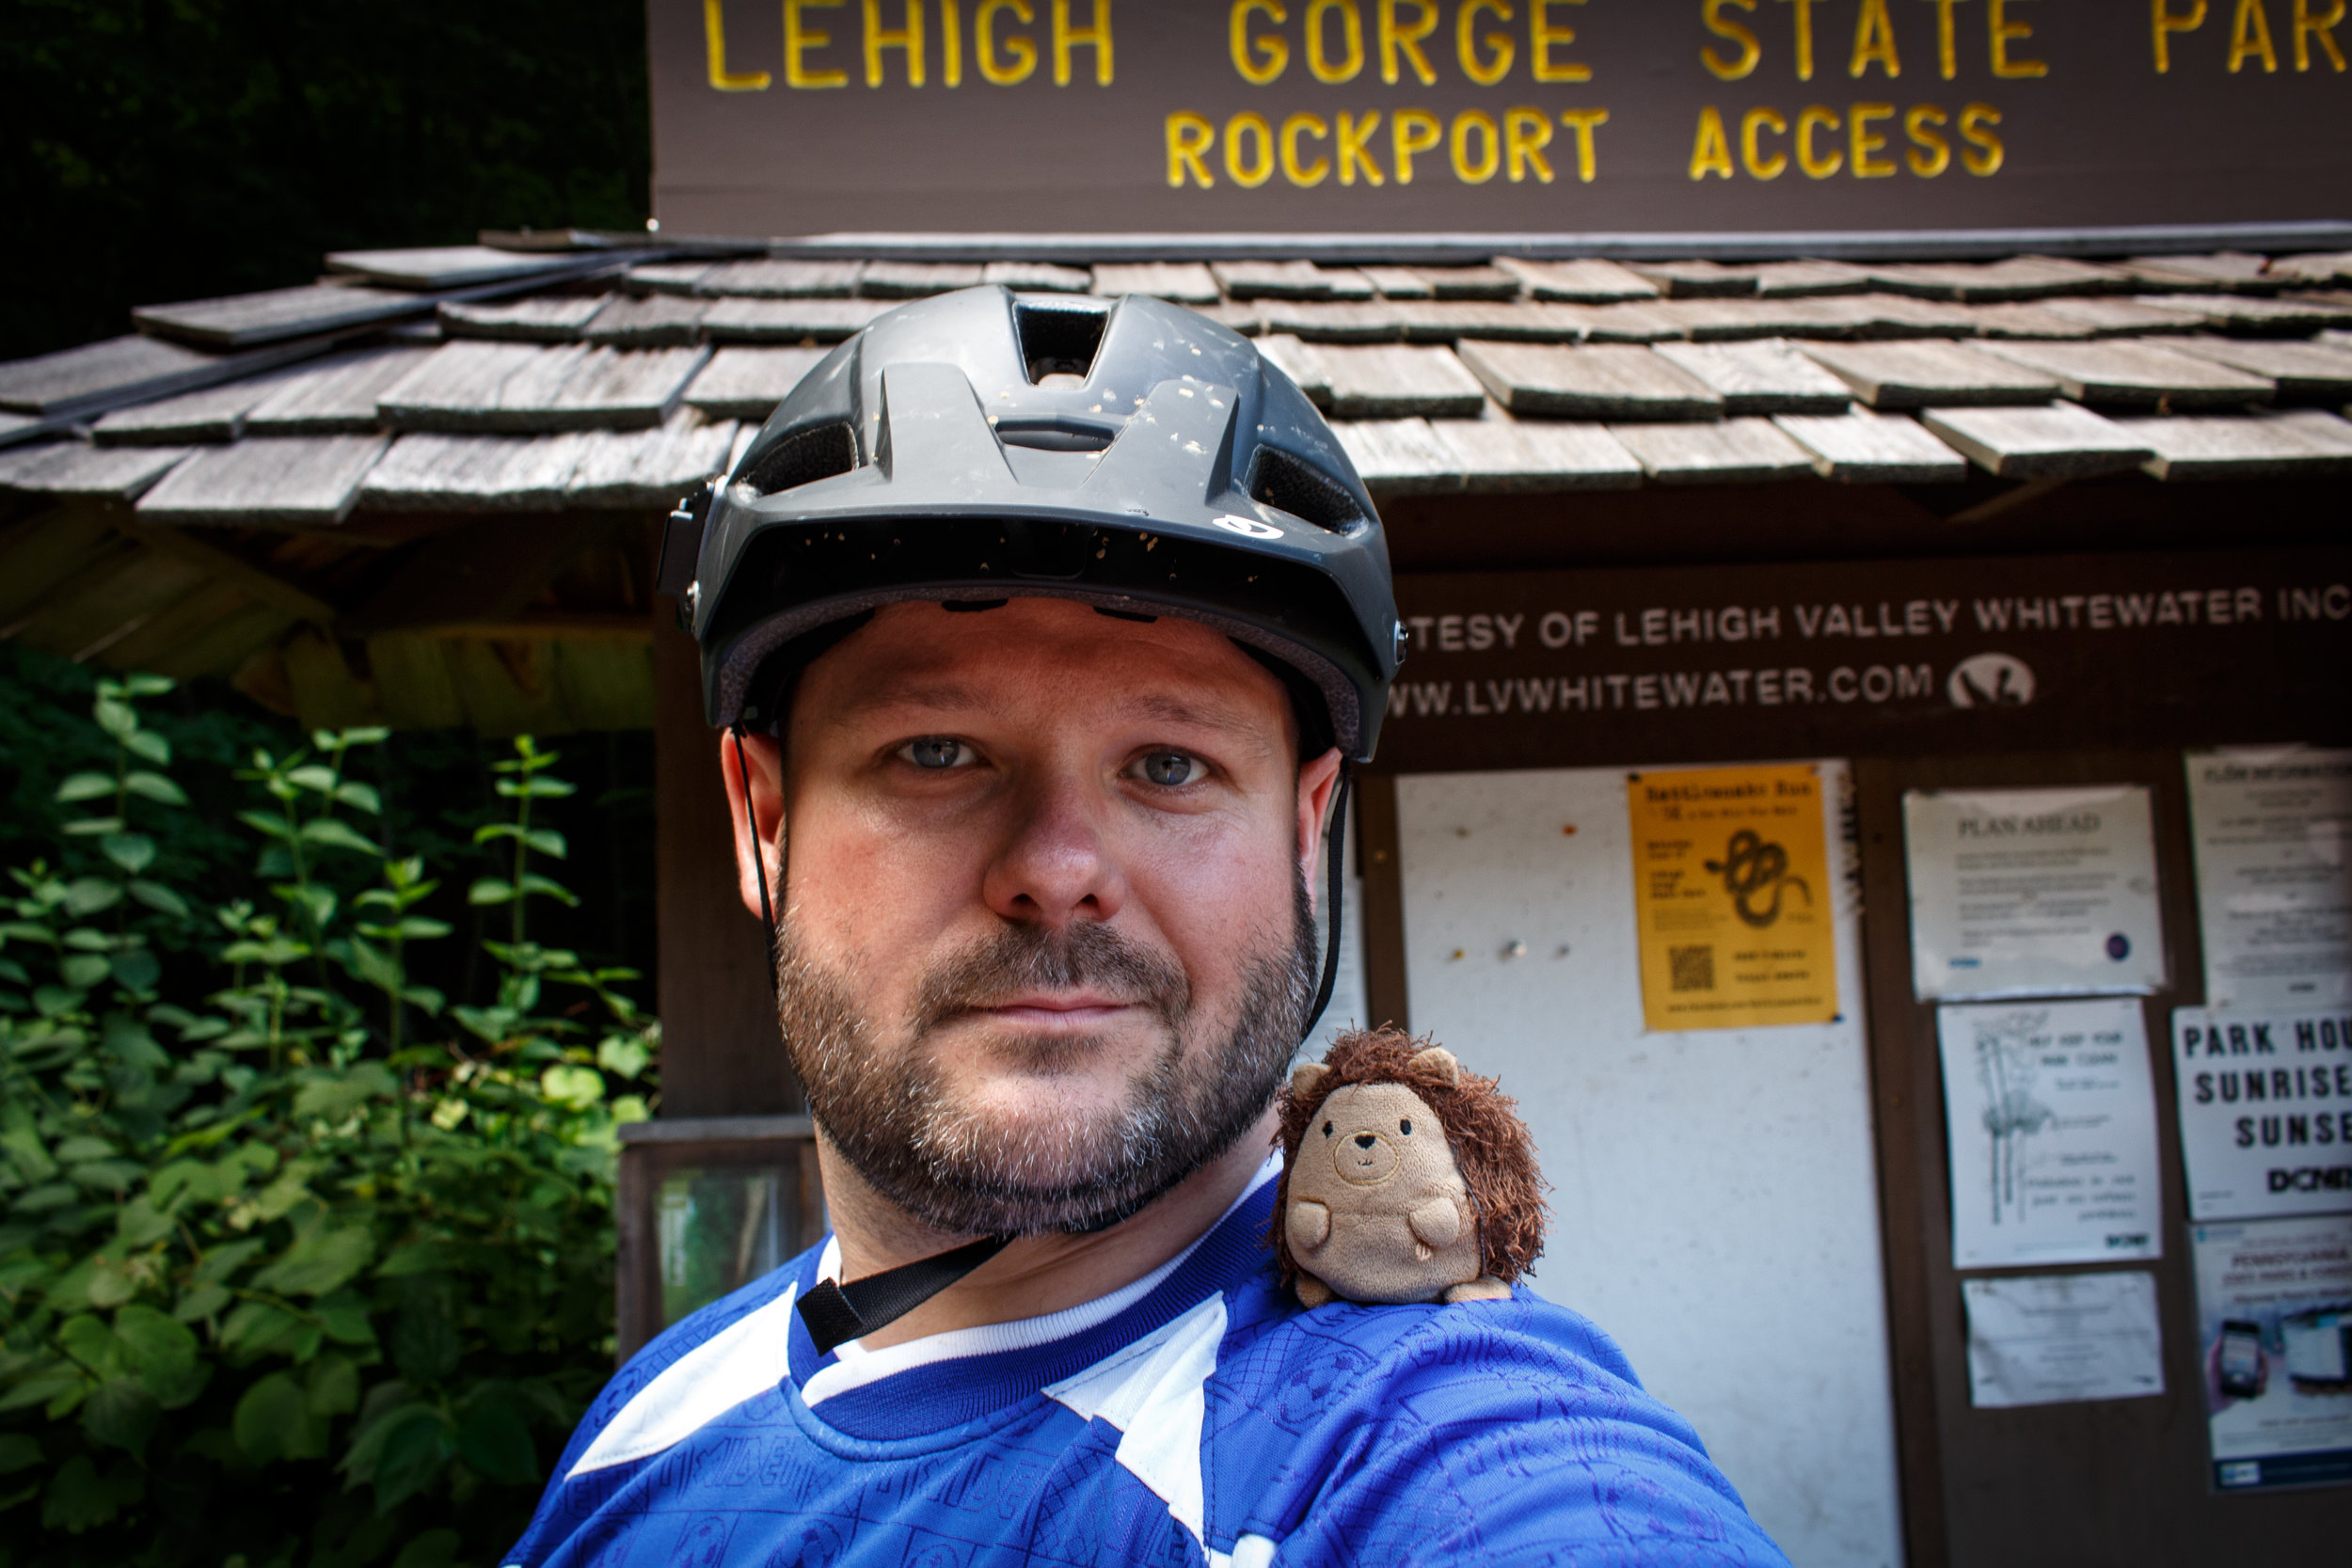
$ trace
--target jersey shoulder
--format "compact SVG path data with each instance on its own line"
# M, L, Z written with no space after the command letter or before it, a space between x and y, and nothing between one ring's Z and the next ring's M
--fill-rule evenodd
M1686 1421L1644 1389L1623 1352L1591 1321L1519 1289L1509 1301L1420 1307L1363 1307L1342 1303L1302 1311L1269 1275L1230 1297L1232 1323L1207 1393L1205 1464L1212 1544L1259 1535L1282 1543L1282 1561L1610 1562L1785 1564Z

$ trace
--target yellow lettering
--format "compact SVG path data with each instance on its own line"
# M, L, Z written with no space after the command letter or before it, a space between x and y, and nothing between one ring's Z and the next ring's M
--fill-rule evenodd
M1322 118L1311 113L1295 113L1286 119L1280 131L1280 160L1284 175L1293 185L1311 186L1320 183L1331 172L1329 158L1319 157L1311 165L1303 165L1299 159L1298 139L1303 133L1320 140L1327 139L1328 126Z
M1814 137L1817 131L1837 132L1842 124L1840 117L1824 107L1816 105L1804 110L1799 118L1796 133L1796 150L1799 166L1809 178L1820 181L1834 176L1844 166L1843 151L1834 151L1823 157L1815 150Z
M1466 183L1483 183L1493 177L1501 166L1501 140L1493 116L1483 110L1470 110L1457 114L1453 123L1450 144L1451 162L1456 178ZM1473 139L1479 144L1480 151L1474 157L1469 150Z
M1905 119L1906 132L1915 146L1906 153L1907 161L1914 173L1923 178L1936 178L1947 169L1952 159L1949 142L1933 128L1948 123L1948 117L1934 105L1919 105L1911 110Z
M1392 150L1396 166L1396 178L1399 184L1410 184L1413 179L1412 158L1438 146L1443 137L1443 127L1433 115L1419 109L1401 109L1391 115Z
M719 91L753 91L768 89L771 84L771 74L764 71L733 72L727 66L721 0L704 0L708 76L709 85ZM2302 48L2301 35L2297 32L2298 55Z
M1885 0L1865 0L1858 17L1849 75L1861 78L1869 65L1875 60L1889 78L1899 77L1900 67L1891 19L1885 8Z
M1536 82L1547 84L1590 82L1593 73L1590 66L1574 62L1554 63L1549 55L1553 46L1565 47L1574 43L1576 35L1572 27L1550 25L1548 13L1553 5L1582 5L1586 0L1528 0L1530 9L1532 74Z
M1937 7L1937 30L1939 68L1944 80L1953 80L1957 73L1957 51L1955 30L1954 8L1966 0L1927 0Z
M1056 86L1068 86L1071 80L1071 52L1077 47L1090 47L1095 53L1095 78L1098 86L1110 86L1114 79L1113 41L1111 27L1111 0L1092 0L1091 24L1084 28L1073 28L1070 22L1070 0L1053 0L1052 22Z
M1711 104L1702 108L1689 166L1689 179L1697 182L1711 173L1728 181L1735 176L1726 132L1720 110Z
M961 87L962 79L962 68L960 0L941 0L942 11L943 74L946 87L952 88Z
M2332 0L2328 11L2316 18L2309 13L2310 0L2295 0L2294 26L2296 68L2299 73L2310 69L2310 39L2315 36L2328 57L2334 71L2342 74L2347 68L2346 59L2333 37L2333 29L2344 22L2346 14L2346 0Z
M1499 22L1508 23L1516 13L1506 0L1468 0L1457 15L1456 39L1458 62L1466 76L1480 86L1494 86L1506 76L1515 59L1516 41L1508 34L1498 31L1486 34L1482 40L1475 30L1477 19L1482 13L1492 12ZM1478 57L1477 46L1482 40L1492 53L1483 63Z
M1743 167L1750 176L1760 181L1770 181L1777 178L1786 171L1789 160L1785 152L1775 152L1768 158L1759 155L1759 135L1768 129L1773 135L1786 135L1789 125L1783 116L1767 106L1752 109L1742 119L1741 150Z
M1795 45L1798 79L1810 82L1814 74L1814 55L1811 8L1820 0L1782 0L1793 7Z
M1008 65L998 57L995 23L998 12L1010 11L1023 25L1034 24L1035 14L1029 0L983 0L976 15L976 57L981 76L993 86L1011 86L1027 79L1035 71L1039 55L1035 45L1027 37L1015 34L1005 41L1011 64Z
M847 72L839 70L809 70L804 62L805 52L826 48L833 42L828 33L809 29L803 24L803 14L807 9L839 8L846 0L784 0L786 77L788 88L824 88L847 87Z
M2020 0L1987 0L1992 71L1994 77L2008 79L2039 78L2048 75L2047 63L2037 60L2010 58L2009 49L2012 42L2026 40L2033 35L2029 24L2009 21L2006 8Z
M1701 50L1702 64L1717 78L1727 81L1742 79L1754 71L1760 59L1761 46L1756 35L1740 23L1724 18L1722 13L1729 6L1752 12L1756 0L1706 0L1703 9L1703 24L1712 35L1739 43L1741 51L1735 60L1723 60L1710 46Z
M1609 112L1605 108L1565 111L1559 116L1560 120L1571 128L1577 139L1579 178L1581 182L1591 183L1597 179L1596 130L1609 121Z
M1974 175L1988 177L1997 172L2005 161L2005 148L1999 137L1983 127L1999 125L2002 119L2000 113L1990 105L1979 103L1967 105L1961 116L1960 128L1962 137L1971 145L1971 150L1963 153L1963 165Z
M919 87L925 84L925 62L922 0L905 0L905 26L898 30L887 30L882 25L881 0L863 0L866 78L869 88L883 86L882 52L893 47L902 52L907 64L909 86Z
M1255 86L1270 85L1281 75L1288 64L1288 43L1277 33L1254 38L1249 31L1249 19L1261 13L1278 26L1287 21L1287 11L1275 0L1236 0L1231 10L1229 24L1230 48L1233 65L1242 78Z
M1879 158L1872 156L1887 148L1887 137L1870 133L1869 127L1882 120L1891 119L1897 111L1893 103L1854 103L1850 110L1850 140L1851 166L1855 179L1890 178L1899 172L1897 164L1890 158Z
M1336 147L1340 181L1344 185L1355 184L1359 168L1367 184L1377 186L1385 184L1385 176L1370 146L1370 140L1382 119L1381 111L1371 111L1359 119L1346 113L1338 115Z
M2207 0L2192 0L2193 8L2183 16L2170 12L2169 0L2151 0L2152 34L2155 71L2168 74L2170 68L2169 38L2171 34L2188 32L2201 28L2207 17Z
M1507 111L1503 121L1508 166L1508 178L1513 182L1522 182L1531 168L1541 183L1553 182L1554 173L1543 151L1554 137L1550 123L1544 111L1519 106Z
M1364 60L1361 21L1357 0L1311 0L1305 14L1305 40L1307 59L1311 73L1320 83L1336 84L1351 80L1362 71ZM1338 63L1332 63L1326 49L1327 21L1332 11L1339 13L1345 54Z
M1215 142L1216 131L1209 120L1196 113L1177 112L1166 117L1168 183L1172 188L1181 188L1188 177L1204 189L1215 183L1203 158Z
M1439 24L1439 9L1437 0L1380 0L1378 24L1383 81L1391 85L1400 81L1399 54L1408 60L1420 83L1424 86L1433 85L1437 79L1422 45ZM1409 26L1399 26L1397 13L1402 6L1411 6L1416 19Z
M1272 176L1276 164L1275 136L1265 117L1255 112L1243 112L1231 118L1224 130L1223 165L1230 178L1246 189L1263 185ZM1246 162L1240 150L1245 135L1254 143L1254 152Z
M2279 66L2265 10L2261 0L2238 0L2233 22L2228 71L2237 74L2248 58L2259 58L2266 73L2275 73Z

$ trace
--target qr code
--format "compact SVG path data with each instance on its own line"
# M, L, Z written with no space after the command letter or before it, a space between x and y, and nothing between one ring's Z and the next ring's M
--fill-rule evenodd
M1670 988L1675 992L1715 990L1714 966L1714 948L1710 945L1669 946Z

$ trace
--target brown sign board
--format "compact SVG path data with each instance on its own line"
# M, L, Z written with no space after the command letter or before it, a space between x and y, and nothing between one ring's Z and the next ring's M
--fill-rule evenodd
M2281 221L2352 216L2352 22L2336 0L648 0L658 219L671 231L792 236L841 231L1391 233L1754 232Z
M2332 549L1692 567L1676 569L1400 576L1396 590L1412 647L1392 693L1375 768L1395 773L1850 755L1880 756L2300 742L2344 743L2352 733L2352 551Z

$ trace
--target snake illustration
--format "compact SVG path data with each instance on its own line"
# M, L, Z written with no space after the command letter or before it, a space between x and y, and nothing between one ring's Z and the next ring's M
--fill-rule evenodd
M1745 924L1757 928L1771 927L1780 916L1783 895L1792 885L1811 903L1810 888L1804 878L1788 875L1788 856L1784 847L1764 841L1754 830L1741 829L1730 838L1724 860L1705 862L1707 872L1723 876L1725 889L1732 896L1736 913ZM1768 891L1771 895L1770 905L1758 911L1752 902Z

